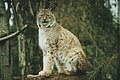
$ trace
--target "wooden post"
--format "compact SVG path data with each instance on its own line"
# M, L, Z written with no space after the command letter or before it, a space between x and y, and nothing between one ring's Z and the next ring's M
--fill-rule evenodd
M70 76L66 75L52 75L48 77L42 77L38 75L29 75L27 76L28 80L86 80L86 75L68 75Z

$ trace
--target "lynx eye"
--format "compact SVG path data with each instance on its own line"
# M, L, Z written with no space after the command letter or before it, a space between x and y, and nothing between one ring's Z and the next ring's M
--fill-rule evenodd
M39 15L42 16L44 15Z
M49 16L48 14L47 16Z

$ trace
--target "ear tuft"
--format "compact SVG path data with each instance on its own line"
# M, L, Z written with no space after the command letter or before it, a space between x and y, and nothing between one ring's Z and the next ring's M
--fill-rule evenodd
M47 9L50 11L52 11L52 8L50 7Z
M51 3L49 9L51 11L55 11L56 9L57 6L58 8L58 4L56 3Z
M41 11L42 9L40 7L38 11Z

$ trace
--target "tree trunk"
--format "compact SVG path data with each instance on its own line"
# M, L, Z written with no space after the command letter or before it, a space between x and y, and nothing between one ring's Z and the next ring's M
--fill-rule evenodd
M118 41L117 39L118 43L117 41L117 46L118 58L117 63L118 61L117 70L117 80L120 80L120 0L118 0L118 26L117 30L118 28L117 33L117 37Z
M6 42L0 42L0 80L12 80L11 71L11 63L10 65L11 59L9 49L9 41L4 41ZM9 32L8 29L8 18L6 13L7 13L5 9L4 0L0 0L0 37L4 36Z

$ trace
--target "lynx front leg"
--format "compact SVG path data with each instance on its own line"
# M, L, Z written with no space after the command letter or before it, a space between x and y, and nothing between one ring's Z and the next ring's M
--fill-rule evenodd
M57 49L53 47L51 48L49 50L49 48L45 51L43 53L43 70L39 72L39 75L44 76L50 76L52 72L54 64L55 54L57 50Z
M58 70L58 74L64 74L64 69L62 64L55 58L55 64Z

